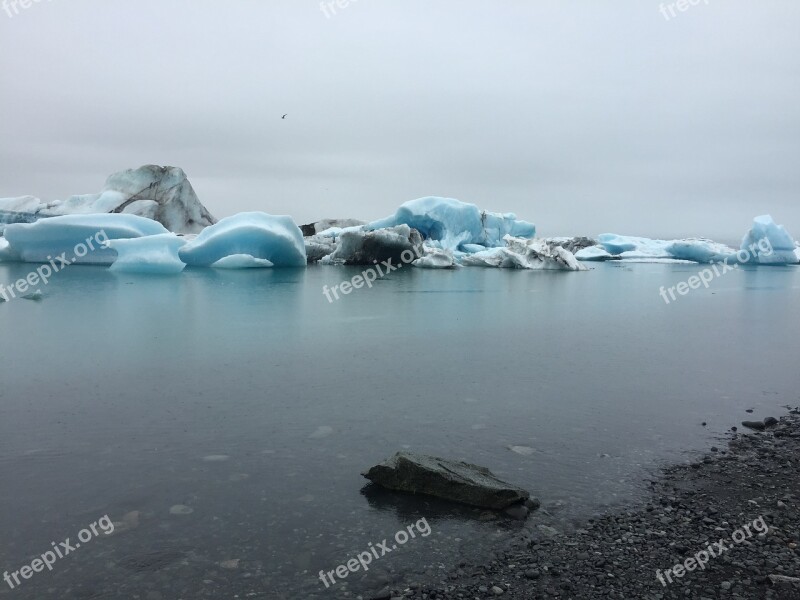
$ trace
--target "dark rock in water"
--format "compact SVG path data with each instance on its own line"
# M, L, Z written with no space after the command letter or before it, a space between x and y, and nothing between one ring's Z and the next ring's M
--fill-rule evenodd
M779 421L776 418L772 417L766 417L768 418L764 419L764 423L765 427L771 427L777 425Z
M514 504L528 500L530 495L527 491L502 481L496 477L486 468L464 462L453 461L425 455L400 452L381 464L373 467L362 475L369 480L388 489L433 496L473 506L502 510Z
M529 498L523 503L531 512L539 509L542 503L536 498Z
M761 431L765 429L765 423L762 421L743 421L741 426L751 429Z
M521 521L527 519L530 512L529 508L524 504L514 504L504 510L505 514L514 519Z

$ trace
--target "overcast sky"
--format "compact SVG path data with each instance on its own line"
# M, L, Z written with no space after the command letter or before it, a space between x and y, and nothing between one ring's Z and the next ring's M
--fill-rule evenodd
M789 0L703 0L667 20L655 0L514 1L358 0L324 13L318 0L43 0L15 14L0 10L0 196L35 195L49 200L100 190L109 173L150 163L179 166L187 172L201 200L217 218L250 209L294 216L298 224L327 217L379 218L391 213L404 201L427 195L450 196L535 222L541 235L617 233L652 236L704 235L727 240L740 238L756 214L770 213L800 239L800 1Z

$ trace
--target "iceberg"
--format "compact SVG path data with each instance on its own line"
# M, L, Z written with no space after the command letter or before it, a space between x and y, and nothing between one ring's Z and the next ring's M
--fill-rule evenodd
M15 260L15 258L10 250L9 242L4 238L0 236L0 262L7 261L11 261Z
M420 232L424 239L434 242L443 249L458 250L465 244L475 244L490 248L503 246L503 236L508 235L523 238L533 238L535 234L535 225L518 219L513 213L504 214L481 211L476 205L465 203L455 199L436 197L426 197L407 202L400 206L394 215L371 223L365 227L372 230L394 227L400 225L406 225Z
M649 261L653 262L686 261L697 263L709 263L729 261L736 261L736 250L726 245L701 238L692 238L677 240L665 240L610 234L603 234L598 237L599 246L614 258L626 260L635 260L639 262ZM580 256L598 256L597 252L592 250ZM597 258L593 260L602 260Z
M418 231L405 224L373 231L357 228L343 230L337 237L335 250L320 260L320 264L361 265L370 265L392 259L395 265L402 263L409 263L418 258L423 256L424 252L422 239Z
M686 239L684 240L675 240L667 247L667 251L673 259L680 260L686 260L703 264L717 263L727 261L736 262L736 250L724 244L705 239Z
M266 259L259 259L247 254L233 254L220 259L211 265L212 268L227 269L269 268L274 267L273 263Z
M300 229L290 216L275 216L260 212L246 212L222 219L217 223L204 229L196 238L190 241L179 250L180 260L191 266L211 266L225 258L237 255L247 255L256 261L266 260L276 267L302 267L306 265L306 254L304 241ZM229 267L237 261L243 261L240 256L221 265ZM266 262L259 265L266 266Z
M157 221L173 232L182 233L197 233L216 221L200 202L184 171L178 168L147 165L136 169L132 169L111 175L100 193L73 196L63 201L46 202L31 196L0 199L0 222L7 223L36 221L42 218L75 214L92 214L113 213L132 214Z
M500 248L493 248L471 254L464 254L459 259L460 264L467 266L473 266L538 270L553 270L586 271L587 267L581 264L571 252L558 245L550 243L542 239L533 239L517 238L506 234L503 239L507 246Z
M600 245L596 245L583 248L577 251L575 254L576 259L583 261L604 261L614 259L614 256L607 251Z
M433 247L425 247L425 255L414 261L412 265L419 268L440 269L452 269L459 266L456 262L452 251L440 249Z
M615 234L603 234L598 237L599 245L603 247L607 252L614 256L622 258L672 258L667 249L672 242L663 240L656 240L647 238L628 236L623 236Z
M188 242L184 239L172 233L165 233L136 238L109 240L106 245L116 251L118 256L109 269L113 271L129 273L158 274L171 274L181 272L186 265L179 259L178 250Z
M573 254L574 254L586 248L592 247L597 245L597 241L587 237L580 236L578 237L554 237L544 238L547 243L554 245L561 246Z
M311 237L333 228L340 229L363 226L367 222L355 219L324 219L316 222L300 226L302 232L304 237Z
M333 253L336 248L336 242L334 237L330 236L314 235L316 236L305 237L304 240L307 258L309 264L318 262L325 257Z
M37 263L47 263L53 260L66 260L71 264L93 264L110 265L117 259L117 251L105 244L110 240L137 238L170 233L159 223L143 217L125 214L91 214L87 215L71 215L42 219L30 224L21 223L8 225L5 230L5 238L8 244L7 250L3 252L7 260Z
M776 265L797 264L800 260L795 242L791 235L781 226L776 224L770 215L755 217L753 225L742 240L741 251L746 253L755 260L753 262L766 265Z

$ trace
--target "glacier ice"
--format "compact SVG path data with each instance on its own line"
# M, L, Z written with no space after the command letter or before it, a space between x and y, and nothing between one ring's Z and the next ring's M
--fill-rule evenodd
M260 212L246 212L222 219L214 225L208 227L179 250L179 257L185 263L192 266L212 266L220 260L233 255L247 255L255 259L270 261L275 267L302 267L306 265L306 255L305 246L301 231L290 216L275 216Z
M776 224L770 215L762 215L754 219L753 225L742 240L741 249L753 257L758 264L771 265L797 264L800 257L796 251L796 243L790 234L781 226Z
M631 260L668 261L687 261L706 264L723 262L744 264L749 263L770 265L777 264L798 264L798 257L795 251L795 242L782 226L776 225L769 215L754 218L754 224L744 237L739 251L724 244L701 238L693 238L677 240L662 240L612 234L604 234L598 237L600 246L614 258ZM601 260L595 256L603 256L594 250L588 250L577 253L580 260Z
M121 214L89 214L85 215L71 215L42 219L30 224L13 224L7 226L4 233L8 246L6 253L7 259L25 262L46 263L63 255L74 264L94 264L111 265L117 257L117 251L104 244L108 240L136 238L169 233L161 224L153 220L133 215Z
M304 238L307 258L308 263L315 263L334 252L336 248L336 242L334 237L330 236L316 235Z
M347 219L325 219L312 223L300 226L301 230L303 233L304 237L310 237L333 228L340 229L363 226L367 222L359 220L345 218Z
M424 255L413 262L412 265L416 267L434 269L452 269L458 266L456 262L452 251L431 247L424 247Z
M610 254L618 257L627 258L672 258L666 248L672 243L669 241L630 236L623 236L615 234L603 234L598 237L599 244Z
M221 269L237 269L260 268L269 268L274 267L273 263L266 259L259 259L247 254L233 254L222 258L212 264L211 267Z
M560 246L574 254L586 248L596 246L598 241L584 236L580 236L578 237L549 237L544 239L548 244Z
M697 263L707 263L728 261L736 262L736 250L726 245L700 238L692 238L677 240L663 240L613 234L601 234L598 239L600 247L610 254L612 258L642 261L664 262L669 261L689 261ZM602 260L601 255L596 251L592 250L579 255L580 260L587 260L586 255L591 256L593 260Z
M596 245L583 248L577 251L575 254L576 259L583 261L603 261L612 259L614 257L600 245Z
M337 237L335 251L318 261L322 264L368 265L391 259L396 265L402 262L408 263L424 254L422 239L418 231L406 225L401 225L369 231L361 228L351 228L343 230Z
M15 260L13 254L10 250L10 247L8 242L4 237L0 237L0 262L7 261Z
M581 264L571 252L558 245L549 243L542 239L533 239L517 238L506 234L503 239L506 247L491 248L480 252L460 255L459 262L465 266L473 266L541 270L555 270L586 271L587 267Z
M476 205L465 203L455 199L438 197L426 197L409 201L400 206L394 215L368 224L367 229L374 230L402 225L406 225L415 229L427 240L435 241L442 248L459 251L464 244L475 244L487 247L496 247L503 246L503 236L508 235L524 238L532 238L535 234L535 226L530 223L518 220L513 213L504 214L481 211Z
M131 214L156 220L172 231L179 233L196 233L216 221L200 202L184 171L178 168L148 165L135 169L130 169L109 176L101 193L71 196L68 200L47 202L31 196L0 199L0 222L32 222L41 218L74 214L91 214L114 213Z
M110 240L105 244L116 251L118 256L110 268L113 271L129 273L160 274L180 273L186 265L179 259L178 250L187 243L185 239L171 233L164 233L137 238L121 239Z
M666 248L671 257L677 260L686 260L703 264L716 263L728 261L732 263L736 261L736 251L728 246L723 244L704 239L687 239L683 240L675 240Z

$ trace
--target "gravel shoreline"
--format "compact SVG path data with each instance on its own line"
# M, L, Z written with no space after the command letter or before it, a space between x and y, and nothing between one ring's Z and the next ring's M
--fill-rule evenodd
M414 585L378 595L382 598L409 598L427 600L481 600L498 597L510 600L559 598L568 599L641 599L704 598L800 600L800 583L788 578L800 578L800 523L800 410L796 409L763 431L750 433L732 432L727 449L716 449L692 464L668 468L659 480L651 482L652 494L649 502L635 509L590 520L574 532L562 535L542 526L533 537L518 542L484 566L463 565L437 585ZM703 569L685 560L710 547L712 551ZM678 578L673 566L695 567ZM673 567L669 579L663 574ZM656 576L659 570L664 583Z

